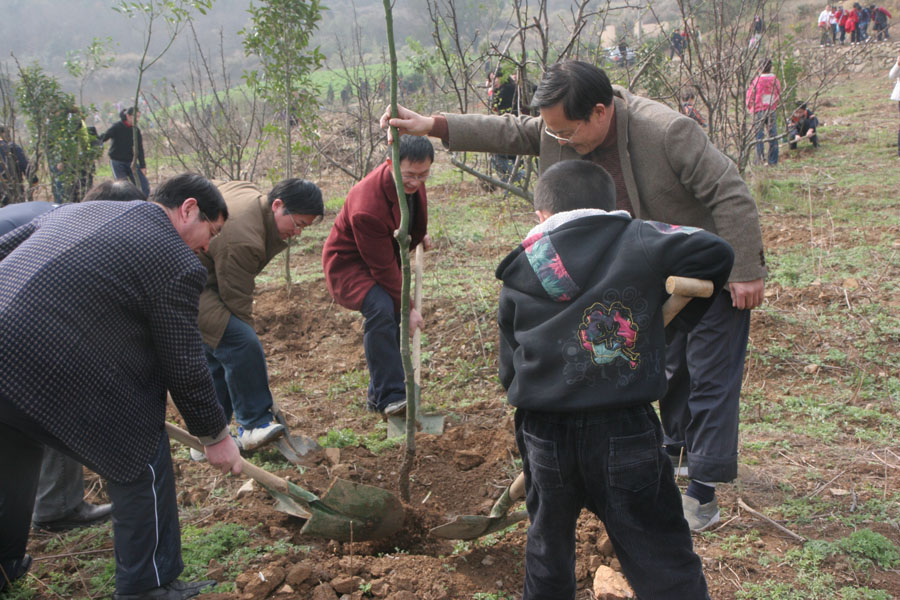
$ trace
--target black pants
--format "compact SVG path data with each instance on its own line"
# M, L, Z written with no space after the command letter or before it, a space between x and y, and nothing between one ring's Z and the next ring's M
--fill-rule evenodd
M174 480L168 437L162 429L156 454L135 481L127 482L107 481L107 490L113 505L112 516L116 565L116 592L122 594L139 593L174 581L182 571L180 536ZM49 444L95 471L100 471L37 424L0 397L0 479L3 483L0 487L0 561L17 560L25 554L42 459L44 444Z
M716 298L697 326L688 334L677 332L667 347L667 363L668 391L660 401L660 414L668 445L684 445L687 451L689 475L692 479L705 482L729 482L737 477L739 406L744 361L749 333L750 311L734 309L729 291L723 290Z
M648 402L639 406L615 409L567 413L547 413L518 409L515 416L517 445L522 456L526 485L526 505L531 523L527 536L523 600L572 600L576 591L575 570L576 524L583 507L602 520L625 574L639 598L651 599L704 600L709 599L700 559L693 551L691 535L684 517L679 491L675 483L671 463L662 449L660 423Z

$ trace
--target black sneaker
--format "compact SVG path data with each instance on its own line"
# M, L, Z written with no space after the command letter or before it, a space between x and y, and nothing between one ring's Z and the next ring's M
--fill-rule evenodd
M194 582L188 582L176 580L163 586L157 587L147 591L135 594L114 594L113 600L185 600L196 596L207 587L212 587L218 583L214 580L210 580Z
M4 561L0 562L0 587L0 591L4 590L7 586L7 582L12 583L26 575L32 563L32 557L26 553L21 559Z

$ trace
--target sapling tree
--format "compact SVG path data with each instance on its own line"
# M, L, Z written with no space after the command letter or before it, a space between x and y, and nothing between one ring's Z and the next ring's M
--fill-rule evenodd
M406 376L406 449L399 475L399 487L402 500L408 503L410 499L409 478L416 451L415 439L417 402L410 345L410 291L411 287L410 246L409 230L410 226L410 217L400 169L399 134L395 127L391 127L391 137L396 142L391 145L393 173L401 214L400 226L395 234L400 251L402 280L400 337L401 355ZM392 117L398 117L397 84L397 57L394 42L392 13L390 0L383 0L385 12L388 44L390 56L390 101Z
M68 51L64 65L67 72L79 81L79 105L84 108L84 89L87 82L96 72L111 67L115 60L114 56L110 55L113 43L112 37L101 38L94 37L89 45L80 51Z
M247 54L257 56L261 62L259 68L245 73L245 81L264 98L279 109L283 117L281 127L277 129L284 143L284 177L293 177L292 154L294 150L293 133L295 127L302 133L312 135L315 130L318 92L309 76L322 65L324 58L318 47L310 48L310 40L321 19L321 11L325 9L318 0L263 0L259 5L250 4L251 23L239 33L244 36L244 49ZM285 252L285 275L288 292L291 286L290 259L290 244ZM308 153L308 146L296 148Z

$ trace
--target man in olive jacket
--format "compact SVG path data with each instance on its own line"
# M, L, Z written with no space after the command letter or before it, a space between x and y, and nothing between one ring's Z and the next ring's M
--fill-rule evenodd
M736 252L728 288L720 293L698 326L690 334L677 336L667 348L668 394L659 402L670 451L685 447L692 481L683 500L688 521L694 531L707 528L720 518L714 494L715 482L729 482L736 477L740 385L749 329L749 310L762 303L766 270L757 207L733 162L713 145L697 122L661 104L632 94L619 86L612 86L603 70L581 61L565 61L547 69L531 104L542 112L540 116L453 115L444 114L427 117L401 107L398 119L382 116L382 126L398 126L401 134L438 136L450 149L539 156L541 172L559 161L571 159L591 160L607 169L616 184L616 209L626 210L635 218L703 228L727 240Z
M261 343L253 327L253 294L256 276L263 270L272 258L286 248L288 239L322 218L324 207L321 192L314 183L294 178L281 181L265 197L254 184L245 181L219 182L217 187L225 199L231 217L200 259L209 272L206 286L200 297L199 320L209 366L215 384L217 396L229 421L233 413L238 424L238 439L243 450L251 450L274 440L284 433L284 427L273 421L272 407L273 399L269 388L266 361Z

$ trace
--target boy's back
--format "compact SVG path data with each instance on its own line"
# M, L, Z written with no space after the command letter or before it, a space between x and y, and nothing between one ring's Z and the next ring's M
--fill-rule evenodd
M733 262L733 252L725 240L699 229L631 219L627 213L585 209L558 213L533 229L520 247L508 256L496 270L503 283L499 309L500 332L500 376L512 405L530 410L562 412L629 406L653 401L665 394L665 341L661 307L666 298L665 280L670 274L712 280L718 290L726 281ZM696 299L681 312L672 325L688 329L702 316L710 301Z

